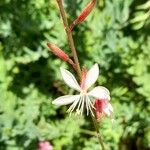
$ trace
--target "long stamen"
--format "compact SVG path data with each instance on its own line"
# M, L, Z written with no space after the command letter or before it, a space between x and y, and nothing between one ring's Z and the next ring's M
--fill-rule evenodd
M89 103L92 108L95 109L95 108L91 101L89 97L88 96Z
M94 116L93 112L91 108L93 106L94 107L91 102L88 96L87 97L88 103L89 105L88 106L90 111L92 115L93 116Z
M83 98L83 96L81 96L77 109L77 113L80 112L80 109Z
M72 112L75 108L77 104L80 100L80 98L76 100L75 100L72 105L71 105L67 111L68 112L72 113Z
M88 102L87 95L85 98L86 105L87 115L88 117L89 111Z
M81 116L83 113L84 109L85 97L84 95L83 97L81 109Z
M78 107L76 111L77 116L78 114L81 115L81 108L83 100L83 96L81 96L80 103L79 101Z
M76 114L78 114L82 115L84 110L84 106L86 108L87 114L88 116L89 114L89 112L94 116L92 109L92 108L95 109L95 108L92 103L88 95L81 95L79 99L75 100L72 105L71 105L67 111L68 112L71 114L77 105L76 112Z

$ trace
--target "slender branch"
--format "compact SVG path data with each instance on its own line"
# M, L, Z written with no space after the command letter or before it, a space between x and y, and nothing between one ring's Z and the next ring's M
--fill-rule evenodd
M97 133L94 131L92 131L84 129L80 129L80 133L83 133L88 135L97 136Z
M77 54L75 47L74 42L72 35L72 33L69 27L65 12L63 5L62 0L56 0L58 4L60 11L60 12L63 22L65 29L68 39L69 44L73 55L74 61L76 65L76 70L80 79L81 79L81 70L78 59Z
M98 124L96 118L96 116L93 116L91 113L91 116L94 126L96 130L98 140L101 146L102 150L105 150L102 138L99 131Z
M72 33L68 25L68 23L65 12L63 5L62 0L56 0L58 4L60 11L60 12L63 22L65 29L68 39L69 44L72 52L73 56L76 66L76 70L79 77L81 80L81 70L80 65L78 59L77 53L75 48L74 41L72 35ZM101 136L99 132L99 130L97 122L96 117L91 114L91 115L95 129L96 129L97 137L102 148L102 150L106 150L104 148L104 146Z

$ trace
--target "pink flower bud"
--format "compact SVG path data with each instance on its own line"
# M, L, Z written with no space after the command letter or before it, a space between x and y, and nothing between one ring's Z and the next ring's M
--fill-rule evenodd
M91 0L87 5L82 11L75 21L71 24L70 29L72 30L76 24L78 24L84 21L85 19L90 13L94 7L94 6L96 2L96 0Z
M51 43L47 43L47 45L53 54L57 56L61 59L67 62L72 65L73 68L76 69L76 65L75 64L72 60L73 59L70 59L68 55L62 50L56 46L56 45Z
M108 100L102 100L96 99L95 103L95 107L96 115L98 122L100 120L103 114L108 117L111 117L113 112L113 108L111 104L110 104Z
M53 146L47 141L42 141L40 142L39 142L38 146L38 150L53 150Z
M69 56L62 50L56 46L56 45L51 43L47 43L47 45L54 55L58 56L59 58L65 61L68 61L69 60Z

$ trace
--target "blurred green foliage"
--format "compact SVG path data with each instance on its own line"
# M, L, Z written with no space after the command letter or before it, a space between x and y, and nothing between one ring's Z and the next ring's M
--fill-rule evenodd
M68 66L50 53L46 47L46 42L50 41L56 44L71 55L66 38L55 0L1 0L0 3L0 103L0 150L36 150L39 140L49 140L54 146L54 150L99 150L99 146L96 137L92 137L94 129L90 119L86 115L85 117L69 116L66 112L67 106L60 107L52 106L51 101L55 98L71 91L65 86L60 76L59 67L62 66L67 68ZM113 124L109 119L102 119L101 124L100 131L104 139L105 145L107 150L150 150L150 53L150 19L149 15L150 5L150 1L143 0L139 1L135 0L101 0L97 2L97 6L84 23L75 27L73 34L79 57L81 64L89 68L95 62L99 63L101 74L97 84L106 86L111 92L112 102L114 109L114 120ZM65 8L67 12L69 21L72 22L88 1L74 0L65 0Z

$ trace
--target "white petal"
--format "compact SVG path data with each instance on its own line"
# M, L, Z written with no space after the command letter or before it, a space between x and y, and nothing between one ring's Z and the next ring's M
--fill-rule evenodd
M113 108L109 102L108 105L104 110L104 112L108 117L112 117L111 116L113 112Z
M105 114L109 117L111 116L113 112L113 108L111 104L109 102L107 106L104 110L103 110Z
M87 72L86 80L85 81L85 85L86 89L87 89L96 82L97 79L99 75L99 69L98 64L94 64L96 65L93 65L91 69Z
M110 111L108 108L105 108L103 111L106 116L110 117L112 113Z
M64 95L66 96L62 96L56 99L52 102L52 104L59 105L67 105L73 102L79 98L80 98L80 95Z
M80 87L72 73L71 74L68 70L61 68L60 68L63 79L68 86L78 91L80 91L81 88Z
M93 96L93 97L101 100L102 99L110 100L110 93L108 89L102 86L98 86L96 87L89 92L88 94L89 96Z
M108 109L112 112L113 112L113 108L111 104L109 102L108 107Z

